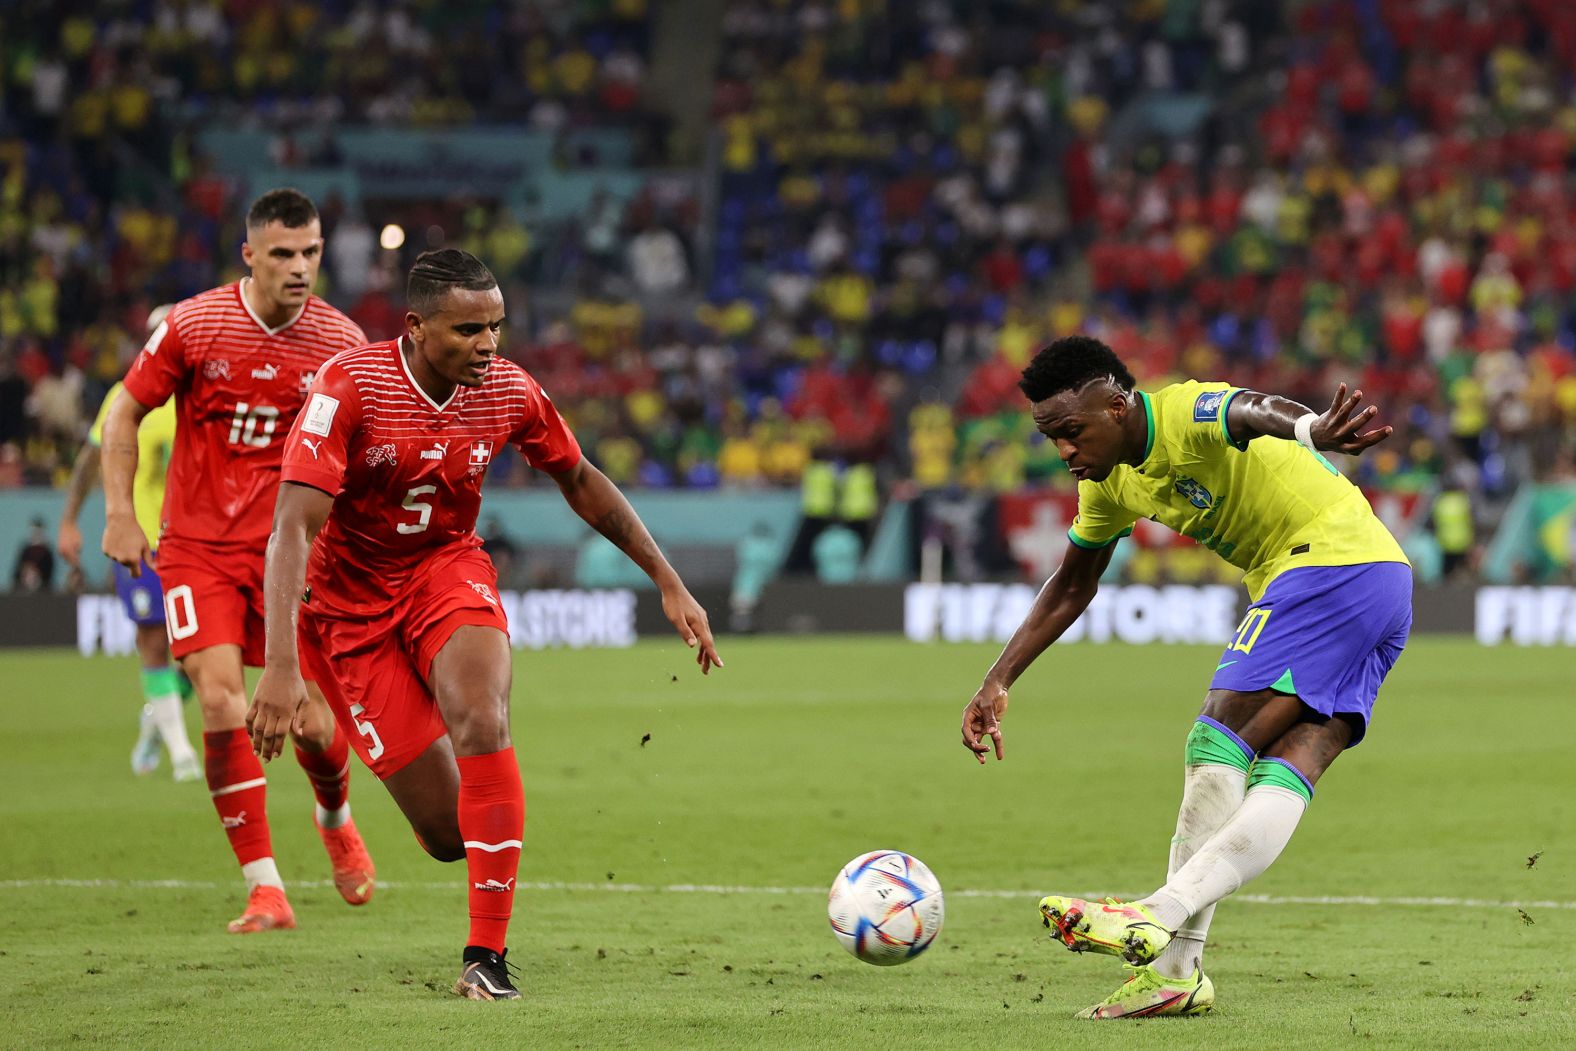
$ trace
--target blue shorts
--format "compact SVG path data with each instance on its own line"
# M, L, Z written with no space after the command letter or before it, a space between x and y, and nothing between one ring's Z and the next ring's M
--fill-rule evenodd
M1404 648L1412 622L1412 571L1404 563L1384 562L1338 567L1306 567L1288 570L1274 579L1259 601L1251 604L1233 639L1222 655L1209 688L1245 692L1269 688L1296 695L1309 708L1325 717L1346 716L1354 727L1349 747L1357 745L1365 734L1379 687Z
M116 590L127 616L138 626L165 626L165 613L163 595L160 579L155 571L144 562L141 567L141 576L133 578L129 570L118 562L112 562Z

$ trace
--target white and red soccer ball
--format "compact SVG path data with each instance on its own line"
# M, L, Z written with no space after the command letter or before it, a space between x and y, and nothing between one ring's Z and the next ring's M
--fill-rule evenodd
M878 850L858 856L842 868L830 890L828 909L830 924L839 942L858 959L881 967L905 963L922 953L935 940L944 920L944 904L941 886L928 867L912 856L896 850Z

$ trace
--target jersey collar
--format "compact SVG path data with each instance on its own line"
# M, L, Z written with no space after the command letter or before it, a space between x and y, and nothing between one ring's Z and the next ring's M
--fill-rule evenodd
M435 401L421 386L416 380L410 369L404 350L405 336L401 336L394 343L394 352L411 387L418 396L435 411L441 413L453 402L460 389L457 383L449 396L441 404Z
M296 323L304 315L311 296L292 317L281 325L271 328L263 322L253 309L245 293L245 287L251 281L251 277L243 277L237 284L237 295L245 311L264 333L270 336L278 334Z
M1138 466L1140 470L1149 460L1153 450L1155 442L1156 425L1154 411L1150 396L1146 392L1139 391L1138 395L1145 413L1146 429L1146 441L1143 458Z

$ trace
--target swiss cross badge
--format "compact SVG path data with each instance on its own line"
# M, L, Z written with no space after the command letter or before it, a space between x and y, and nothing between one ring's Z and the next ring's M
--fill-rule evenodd
M475 441L472 446L469 459L470 467L470 473L477 474L484 470L490 461L492 450L492 443L488 441Z

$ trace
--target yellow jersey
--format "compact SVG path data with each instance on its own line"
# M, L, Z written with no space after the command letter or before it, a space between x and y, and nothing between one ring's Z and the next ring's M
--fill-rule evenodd
M1246 443L1232 438L1227 422L1227 406L1240 389L1221 383L1188 381L1138 395L1148 425L1145 455L1139 466L1118 465L1104 482L1080 481L1077 514L1068 535L1073 544L1098 549L1130 534L1137 519L1145 516L1201 543L1246 572L1244 582L1254 602L1280 572L1304 566L1342 566L1381 562L1409 563L1398 542L1376 516L1360 490L1323 457L1290 440L1262 436Z
M174 398L148 412L141 422L138 431L138 464L133 486L133 501L135 517L153 547L157 547L162 526L162 509L165 495L166 473L174 443L177 419ZM87 438L94 447L101 447L104 422L111 404L122 389L122 384L117 382L110 390L103 401Z

